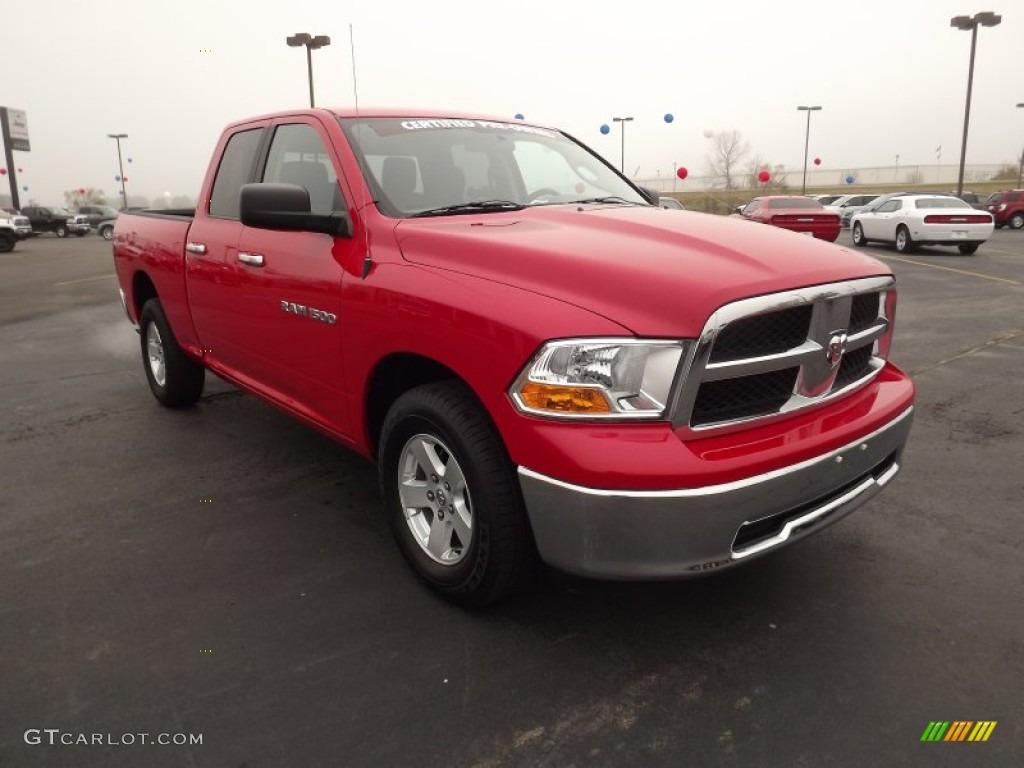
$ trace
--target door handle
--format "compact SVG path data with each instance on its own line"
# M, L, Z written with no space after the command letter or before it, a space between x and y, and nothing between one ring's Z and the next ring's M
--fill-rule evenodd
M188 242L185 247L188 252L193 254L200 255L205 255L207 251L206 247L204 244L193 242Z
M239 261L249 266L260 267L264 266L264 256L260 254L245 252L239 252L237 257Z

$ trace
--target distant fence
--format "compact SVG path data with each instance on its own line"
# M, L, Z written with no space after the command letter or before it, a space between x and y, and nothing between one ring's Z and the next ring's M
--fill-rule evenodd
M852 189L876 186L921 185L933 184L938 187L956 188L959 169L959 164L932 164L928 165L897 165L856 168L836 168L826 169L810 165L807 171L807 188L848 187ZM724 179L720 176L688 176L684 181L667 175L656 178L634 178L635 183L663 192L701 192L725 188ZM964 185L990 181L1005 168L1007 164L974 164L965 166ZM802 185L803 167L795 169L785 168L781 179L777 173L773 181L784 183L791 190L799 191ZM759 183L751 187L748 174L734 174L733 179L733 188L748 189L760 188ZM1008 187L1016 184L1016 177L1006 182ZM852 177L852 183L847 182L847 177Z

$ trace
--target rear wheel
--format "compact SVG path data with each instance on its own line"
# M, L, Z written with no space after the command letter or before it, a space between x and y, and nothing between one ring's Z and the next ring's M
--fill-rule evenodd
M15 246L17 238L16 237L5 232L0 232L0 253L6 253L12 251Z
M1016 230L1019 229L1024 228L1024 212L1016 212L1009 220L1009 227Z
M68 228L64 225L58 225L54 230L55 235L59 238L63 238L67 237L68 233Z
M145 373L152 393L162 405L172 408L188 406L194 404L202 394L205 376L204 368L186 355L175 339L159 300L153 297L144 304L140 319L141 348Z
M104 225L99 228L98 232L104 239L109 241L113 239L113 226L109 225Z
M909 253L913 251L915 247L911 238L908 228L901 224L897 229L896 233L895 246L897 252L902 253Z
M959 245L958 248L960 253L966 255L971 255L975 253L979 248L979 244L967 244Z
M857 222L853 224L852 237L854 245L860 247L866 246L868 241L864 236L861 223Z
M467 388L459 382L451 381L423 385L403 394L389 410L381 432L379 470L385 512L401 552L415 571L430 587L451 602L470 607L479 607L499 600L524 586L533 572L534 556L533 542L515 473L499 436L481 405Z

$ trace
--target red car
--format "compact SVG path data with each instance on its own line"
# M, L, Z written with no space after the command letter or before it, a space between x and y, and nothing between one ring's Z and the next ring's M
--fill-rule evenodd
M839 215L826 211L819 202L811 198L799 196L766 196L753 199L737 215L749 220L772 225L832 242L836 240L839 234L841 223Z

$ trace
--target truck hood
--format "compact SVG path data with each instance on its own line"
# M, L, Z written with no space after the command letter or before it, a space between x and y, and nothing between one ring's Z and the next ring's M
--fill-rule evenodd
M891 273L883 264L860 253L775 227L724 217L643 206L594 206L562 205L533 207L514 212L401 220L395 231L404 259L417 264L464 273L534 292L596 312L641 336L696 337L713 311L736 299L804 286Z

